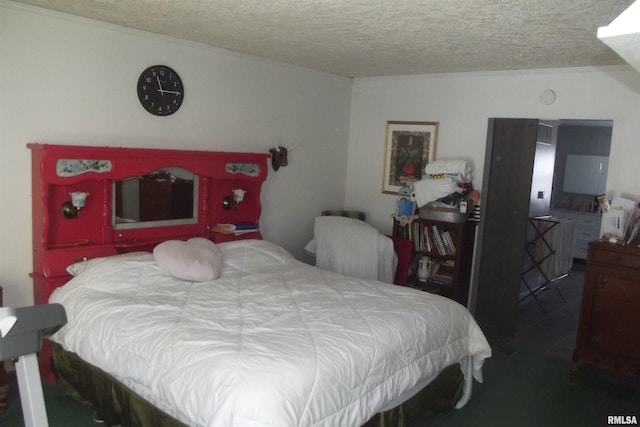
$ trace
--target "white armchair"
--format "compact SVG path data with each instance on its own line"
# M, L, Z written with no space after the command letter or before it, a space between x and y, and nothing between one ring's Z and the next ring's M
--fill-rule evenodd
M316 266L348 275L365 279L374 279L393 284L397 261L393 242L389 237L382 234L374 227L363 221L349 217L335 216L323 216L315 218L314 233L314 244L307 245L306 249L316 255Z

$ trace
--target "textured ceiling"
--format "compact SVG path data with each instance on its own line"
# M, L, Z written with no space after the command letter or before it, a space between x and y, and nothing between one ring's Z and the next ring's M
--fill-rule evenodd
M339 75L358 77L472 71L514 70L518 69L617 65L625 62L596 36L598 27L606 26L630 5L632 0L342 0L27 0L18 2L150 32L202 43Z

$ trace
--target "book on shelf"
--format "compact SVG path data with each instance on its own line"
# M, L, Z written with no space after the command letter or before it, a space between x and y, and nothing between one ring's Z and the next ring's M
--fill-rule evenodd
M410 224L404 225L398 223L396 226L395 231L395 236L401 238L405 239L410 240L410 232L409 234Z
M436 225L431 225L431 229L433 237L434 242L438 253L439 255L443 256L447 255L446 249L444 245L444 244L440 231Z
M232 225L236 226L235 227L235 231L247 230L251 230L254 231L259 229L259 225L256 223L237 223Z
M444 226L423 221L413 221L405 225L396 224L394 231L396 237L404 238L411 241L414 251L419 252L436 254L443 257L450 256L456 256L456 244L455 240L456 236L455 232Z
M428 227L427 227L423 225L423 234L425 242L425 249L428 253L433 251L433 244L431 236Z
M418 221L411 222L413 240L412 241L414 246L414 250L419 252L424 250L424 245L423 236L421 232L421 225Z
M456 251L455 245L453 239L449 230L448 230L442 233L443 239L445 243L445 246L448 252L447 255L451 255L455 257Z
M240 235L255 232L259 230L259 225L254 223L240 223L236 224L224 223L220 223L211 229L213 232L221 234L227 234Z
M430 279L431 283L440 285L447 286L451 285L453 282L453 277L449 275L445 274L435 273Z

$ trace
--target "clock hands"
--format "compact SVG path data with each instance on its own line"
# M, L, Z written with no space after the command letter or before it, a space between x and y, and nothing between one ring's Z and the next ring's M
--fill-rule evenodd
M159 91L163 94L165 93L169 93L178 95L182 94L180 92L168 90L157 90Z
M164 90L162 86L161 82L158 76L156 76L157 81L159 89L157 91L161 93L161 95L164 95L165 93L169 93L177 95L180 95L181 93L176 91L168 90Z
M164 95L164 91L165 92L162 87L161 83L158 76L156 76L157 81L159 89L157 90L162 94L160 95Z

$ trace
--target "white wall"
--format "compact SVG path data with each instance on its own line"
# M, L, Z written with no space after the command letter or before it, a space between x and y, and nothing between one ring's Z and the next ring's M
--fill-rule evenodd
M262 226L264 237L282 245L303 260L302 248L312 234L313 218L321 209L344 206L366 211L370 222L389 233L396 197L381 193L385 127L387 120L439 121L438 158L466 158L476 165L476 187L481 187L488 117L612 119L614 123L608 181L608 194L640 194L636 171L640 150L640 75L626 67L571 69L370 78L351 80L217 49L51 12L0 0L0 285L4 286L6 304L19 305L31 303L31 219L29 142L68 144L265 152L275 139L298 148L289 154L290 165L270 175L263 190ZM141 70L159 62L178 70L185 84L185 102L176 114L162 118L151 116L138 103L135 86ZM539 103L539 93L548 88L558 93L554 104L547 106Z
M437 159L461 158L472 161L476 170L475 187L481 189L487 133L487 125L489 117L560 119L609 119L614 120L607 188L609 197L626 193L640 195L640 181L638 177L638 160L640 156L640 74L629 67L609 67L601 69L585 68L517 71L513 72L471 73L354 79L352 98L346 205L366 206L371 223L385 232L391 232L391 217L398 197L381 193L386 121L439 121ZM556 101L550 105L540 103L540 92L550 88L556 92Z
M0 285L5 289L5 304L24 305L32 303L31 266L31 169L28 142L77 145L95 145L223 151L266 152L275 140L286 146L299 145L289 155L289 165L275 173L271 170L263 189L263 209L261 225L264 237L282 245L296 256L302 257L303 247L312 236L313 218L324 208L342 206L345 190L351 80L230 52L0 0ZM169 117L155 117L146 112L137 100L136 83L141 71L153 64L167 64L179 72L185 87L185 101L178 112Z

